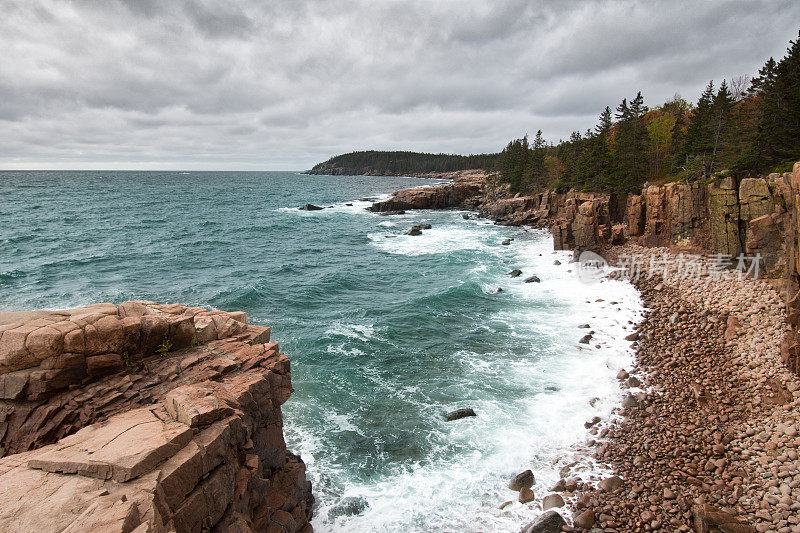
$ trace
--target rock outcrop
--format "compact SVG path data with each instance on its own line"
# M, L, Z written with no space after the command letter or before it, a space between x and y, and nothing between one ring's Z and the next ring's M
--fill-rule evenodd
M453 182L437 186L405 189L396 192L393 197L385 201L374 203L369 209L375 212L382 212L415 209L437 209L470 207L467 201L482 196L486 187L486 176L483 171L462 172Z
M64 311L0 313L0 487L0 531L98 531L143 532L220 530L308 532L313 500L302 460L285 449L280 408L292 392L288 359L270 339L270 328L247 324L247 314L138 301L119 305L101 304Z

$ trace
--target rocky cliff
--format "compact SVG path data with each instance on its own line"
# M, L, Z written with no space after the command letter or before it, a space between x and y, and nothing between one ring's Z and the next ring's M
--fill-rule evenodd
M622 198L612 194L571 191L561 194L551 191L530 195L511 195L480 171L467 174L444 186L410 189L397 192L392 199L372 205L375 211L429 208L473 208L500 224L551 228L556 250L589 250L603 252L611 245L629 242L650 247L669 247L675 251L697 254L719 255L731 259L734 267L740 254L761 257L760 276L779 280L789 313L787 332L783 344L783 360L795 373L800 373L800 233L800 161L791 173L772 174L765 178L749 178L738 180L728 177L708 183L680 182L648 186L639 193Z
M247 324L246 314L140 301L118 305L100 304L72 310L0 313L0 487L0 531L117 531L122 532L213 531L310 531L312 497L303 462L285 448L280 407L292 393L288 359L270 339L270 328Z

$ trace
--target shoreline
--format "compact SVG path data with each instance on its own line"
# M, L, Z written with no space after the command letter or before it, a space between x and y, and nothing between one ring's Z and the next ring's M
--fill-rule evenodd
M552 518L554 510L574 525L563 525L565 531L649 531L800 532L800 476L797 450L800 445L800 379L785 365L788 323L784 292L791 291L791 279L711 279L707 276L689 279L665 279L657 273L651 278L644 260L643 276L634 283L648 311L631 339L636 350L633 368L619 374L620 386L643 391L628 396L610 418L591 428L597 439L589 439L588 460L596 460L615 474L597 484L565 476L547 493L540 517L521 531L539 531L548 522L559 531L561 520ZM615 226L607 237L598 224L604 215L594 195L578 196L578 204L566 204L567 215L582 226L571 243L572 228L559 217L565 207L551 204L548 193L530 199L484 188L476 195L474 181L463 180L444 186L401 191L387 201L374 205L373 210L458 208L472 210L500 224L550 228L556 248L588 249L599 244L606 258L628 253L679 259L677 252L699 253L704 247L657 247L663 239L658 225L652 226L659 234L648 237L650 225L638 196L627 206L625 223L643 236L624 245L623 226ZM766 248L771 260L790 251ZM757 233L755 252L763 249L764 237ZM765 217L752 221L752 231L758 231ZM582 452L586 443L577 442L574 449ZM658 192L647 190L648 201ZM703 227L691 226L696 234ZM793 226L782 220L789 232ZM770 176L770 184L780 179ZM638 240L650 246L634 244Z
M620 421L603 426L593 455L617 474L593 490L578 491L572 505L575 530L582 531L595 527L624 531L654 531L666 528L679 531L706 531L717 526L723 531L800 531L797 518L800 487L796 458L800 380L780 363L780 343L785 315L779 295L769 281L692 279L672 280L647 273L635 283L649 312L639 326L635 366L628 372L643 382L644 391L623 402ZM661 254L666 250L628 246L613 251L632 250L642 255ZM622 387L629 378L620 375Z

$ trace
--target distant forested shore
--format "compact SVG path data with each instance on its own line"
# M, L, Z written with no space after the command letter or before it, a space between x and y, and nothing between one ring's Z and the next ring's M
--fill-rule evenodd
M509 184L512 191L530 193L545 189L629 192L640 189L644 184L681 180L713 179L721 174L743 176L791 170L791 164L800 158L800 35L796 41L791 41L785 56L778 61L770 57L754 78L744 75L716 84L711 80L694 104L677 95L652 109L646 105L641 90L631 99L624 99L613 111L608 105L600 114L598 124L584 132L574 131L568 140L548 143L540 129L531 141L527 136L512 141L498 154L463 155L418 153L407 151L360 151L337 156L315 166L308 172L314 174L390 175L416 175L472 169L482 169L495 174L498 180Z
M377 175L409 176L432 173L449 172L472 169L482 169L490 171L496 167L498 154L461 155L449 154L435 154L406 151L358 151L337 156L316 165L307 173L312 174L337 175Z

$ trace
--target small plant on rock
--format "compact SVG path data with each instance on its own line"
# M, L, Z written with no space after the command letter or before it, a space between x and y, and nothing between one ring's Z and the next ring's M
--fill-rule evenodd
M129 353L129 352L126 351L122 353L121 357L124 364L126 368L131 368L129 367L133 366L133 361Z
M165 339L161 344L156 350L156 352L162 356L163 356L168 352L169 352L172 347L172 343L169 339Z

